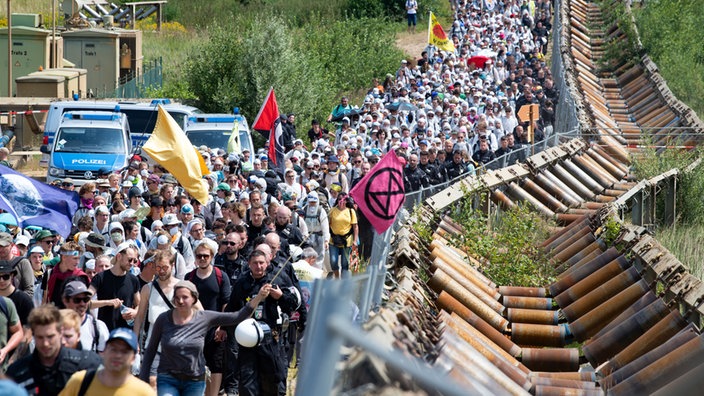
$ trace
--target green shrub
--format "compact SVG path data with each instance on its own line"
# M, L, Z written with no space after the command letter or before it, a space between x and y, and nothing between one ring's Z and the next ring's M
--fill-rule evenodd
M548 236L548 223L526 205L520 205L513 209L502 213L496 218L488 218L483 212L472 210L473 203L471 197L463 200L454 219L464 227L464 234L457 237L454 241L459 247L476 257L487 259L482 271L498 285L525 286L544 286L554 281L554 270L547 255L538 245Z

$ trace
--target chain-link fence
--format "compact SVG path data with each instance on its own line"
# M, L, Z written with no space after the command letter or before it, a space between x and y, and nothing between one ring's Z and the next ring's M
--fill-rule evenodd
M100 90L95 93L96 97L101 98L143 98L147 96L147 89L161 89L163 82L163 76L162 59L161 57L145 64L142 71L135 74L129 74L118 80L116 89L108 89Z

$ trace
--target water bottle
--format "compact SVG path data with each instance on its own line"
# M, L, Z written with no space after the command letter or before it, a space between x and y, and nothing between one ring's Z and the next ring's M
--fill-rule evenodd
M121 306L120 310L121 314L125 314L127 312L128 308L123 304L121 304ZM133 327L134 323L134 320L132 319L128 320L126 322L129 327Z

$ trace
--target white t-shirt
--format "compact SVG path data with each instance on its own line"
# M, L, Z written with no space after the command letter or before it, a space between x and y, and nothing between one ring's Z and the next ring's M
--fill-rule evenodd
M105 344L109 336L109 331L105 323L89 314L86 314L85 318L80 328L80 341L83 350L93 350L94 336L96 327L99 335L98 342L97 351L101 352L105 349ZM93 322L95 319L95 329Z
M406 3L407 14L416 14L417 10L417 5L418 7L417 1L413 0L407 0Z

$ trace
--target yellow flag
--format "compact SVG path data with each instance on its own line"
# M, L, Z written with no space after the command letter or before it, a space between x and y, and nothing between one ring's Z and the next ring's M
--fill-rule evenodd
M232 153L241 154L241 149L239 135L239 120L236 119L233 125L232 132L228 141L227 152Z
M450 40L448 38L442 27L432 12L430 12L429 24L428 39L428 43L437 47L438 49L451 52L455 51L454 43Z
M157 122L151 135L142 148L148 155L173 175L189 194L200 202L205 205L208 199L208 184L203 178L200 155L196 151L176 121L159 104Z

